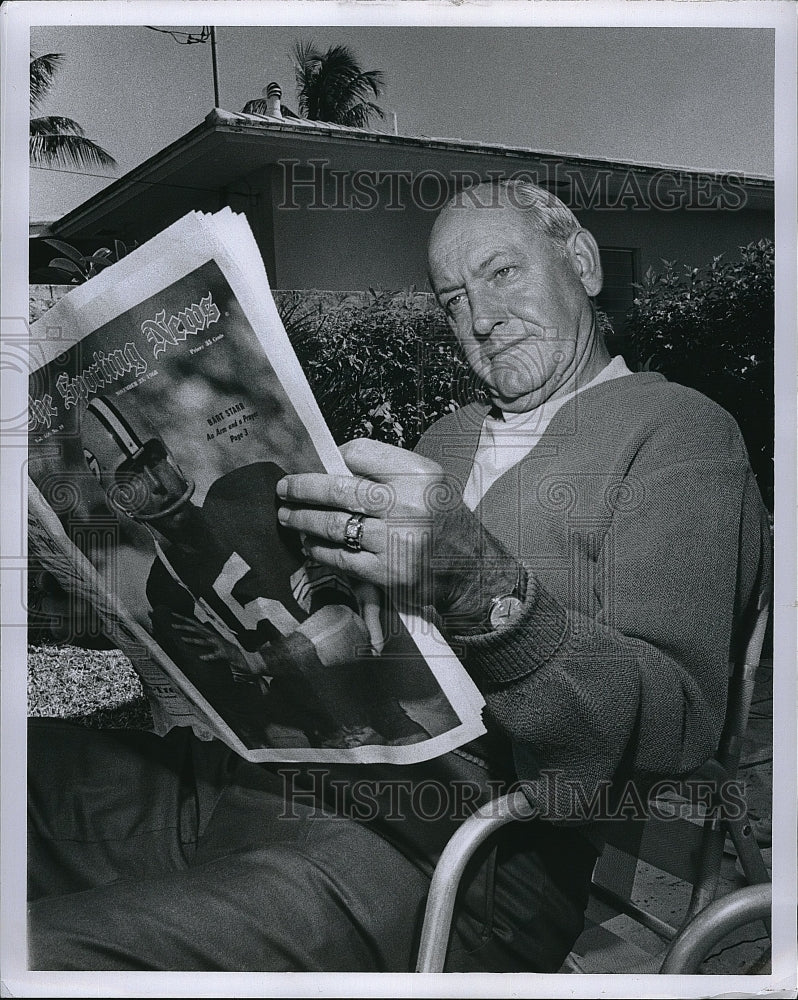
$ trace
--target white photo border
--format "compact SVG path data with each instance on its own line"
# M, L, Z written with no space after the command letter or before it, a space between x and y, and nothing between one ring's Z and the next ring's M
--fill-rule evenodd
M0 554L1 745L0 876L2 883L0 960L3 996L286 996L482 996L612 997L738 995L796 996L796 589L796 273L796 120L796 6L788 0L686 0L682 2L633 0L391 0L163 0L11 0L0 8L0 109L0 226L0 315L3 343L25 338L27 329L28 149L28 75L29 31L32 26L212 23L236 25L434 26L724 27L773 28L775 37L776 434L774 657L774 737L773 852L774 863L773 964L771 975L698 977L453 974L419 977L414 974L78 973L31 972L26 969L25 904L25 859L26 631L22 613L25 603L25 445L2 433L27 407L27 374L4 356L2 367Z

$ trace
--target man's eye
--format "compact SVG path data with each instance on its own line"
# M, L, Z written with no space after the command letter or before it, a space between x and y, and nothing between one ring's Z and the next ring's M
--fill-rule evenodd
M514 268L510 265L507 265L497 269L494 273L494 277L503 278L509 276L513 272Z
M463 305L465 298L464 294L458 294L447 300L445 310L449 316L454 315Z

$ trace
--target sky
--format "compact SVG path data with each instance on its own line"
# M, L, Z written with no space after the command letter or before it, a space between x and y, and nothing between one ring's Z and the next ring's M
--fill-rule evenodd
M341 43L351 46L365 69L382 69L387 79L381 103L390 128L394 111L401 134L439 136L508 144L573 155L773 176L773 30L768 28L558 27L362 27L220 26L217 33L221 107L237 112L273 79L282 84L284 104L296 106L291 52L295 39L313 40L323 47ZM33 27L30 46L35 53L62 52L64 64L40 113L71 116L119 162L118 171L99 177L42 169L31 169L30 215L33 220L54 220L198 124L214 105L210 45L179 45L165 34L140 26Z

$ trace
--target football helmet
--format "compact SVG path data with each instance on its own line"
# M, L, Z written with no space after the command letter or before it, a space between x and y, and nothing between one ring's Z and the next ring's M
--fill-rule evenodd
M81 421L81 436L85 457L89 468L102 484L109 502L115 510L137 521L148 522L173 514L188 503L195 490L195 483L187 478L158 433L143 414L137 413L134 418L125 416L106 396L96 396L89 401Z

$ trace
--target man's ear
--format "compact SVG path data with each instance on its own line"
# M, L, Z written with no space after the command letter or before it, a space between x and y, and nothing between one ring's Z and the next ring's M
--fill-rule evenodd
M590 297L598 295L603 286L603 273L598 245L590 232L581 228L569 237L567 248L571 260L583 286Z

